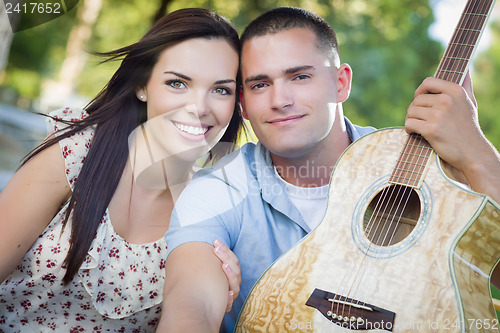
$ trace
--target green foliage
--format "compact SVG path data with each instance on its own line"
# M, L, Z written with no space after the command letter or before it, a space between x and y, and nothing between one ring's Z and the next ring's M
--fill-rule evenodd
M401 125L404 114L416 86L438 61L439 45L428 38L427 30L433 19L427 0L412 1L366 0L192 0L188 3L184 0L171 0L167 11L189 6L211 8L232 20L241 33L248 22L266 10L283 5L300 6L314 11L326 18L338 32L342 60L354 67L354 77L352 94L345 107L346 114L357 122L378 126ZM68 33L76 20L73 14L63 16L42 26L16 34L11 51L11 59L17 59L9 63L8 79L19 69L32 71L42 76L55 78L63 60ZM140 0L132 1L109 0L104 2L98 21L95 25L88 49L94 51L107 51L137 41L152 24L151 19L161 2ZM84 71L79 79L78 92L89 97L94 96L104 85L117 67L117 63L96 66L102 59L90 55ZM22 90L13 80L9 80L18 91ZM40 80L33 80L31 85L39 84ZM38 89L22 89L36 93Z
M109 0L104 2L99 18L94 27L92 37L88 46L89 51L105 52L131 44L139 40L152 25L151 19L155 12L157 4L156 1L131 1ZM80 94L90 97L94 96L102 89L118 67L119 62L115 62L100 64L105 58L90 55L85 69L81 75L78 90Z
M10 72L8 79L9 86L14 87L20 96L30 98L34 98L39 95L41 82L40 81L41 76L37 72L30 70L24 70L21 68L13 68Z
M403 125L406 109L412 99L414 90L426 76L432 75L432 69L437 65L441 48L440 44L430 39L427 33L428 29L434 18L427 1L401 1L375 0L369 2L359 1L345 2L346 8L332 12L330 16L337 27L341 55L343 60L352 65L354 77L351 97L345 105L345 112L350 117L378 127L397 126ZM346 11L351 15L345 15Z
M377 127L398 126L403 125L406 109L413 97L414 90L426 76L433 75L444 48L437 42L430 39L428 30L434 19L428 0L194 0L171 0L168 6L168 12L185 7L201 7L210 8L229 18L241 33L248 22L266 10L283 5L303 7L314 11L327 19L337 32L342 61L349 63L353 69L353 85L350 97L344 106L345 114L358 124L370 124ZM81 0L79 5L67 14L35 28L15 33L4 83L26 97L33 98L39 94L42 79L51 78L56 79L65 56L65 50L69 32L76 21L76 11L81 5ZM160 1L137 0L133 1L105 0L97 22L93 28L93 35L87 48L91 51L108 51L137 41L152 24L152 19L160 5ZM480 122L489 139L498 147L500 143L500 120L495 115L499 97L495 90L497 77L500 67L500 23L492 24L493 40L490 49L476 57L474 74L476 95L480 108ZM101 90L117 67L118 63L99 64L103 59L89 55L85 69L79 78L78 93L91 98Z
M492 36L490 47L488 49L477 56L474 62L474 70L472 74L474 85L474 90L476 98L478 102L480 124L487 137L497 148L500 147L500 120L499 113L500 97L499 90L500 56L500 21L494 21L489 25Z
M57 74L65 54L65 49L69 35L70 28L75 19L76 9L73 9L58 18L33 28L14 33L9 58L5 85L9 86L14 89L22 96L30 98L36 98L40 92L41 77Z
M492 285L490 286L491 290L491 293L492 297L497 299L500 300L500 290L495 287ZM500 319L500 310L496 310L497 317Z

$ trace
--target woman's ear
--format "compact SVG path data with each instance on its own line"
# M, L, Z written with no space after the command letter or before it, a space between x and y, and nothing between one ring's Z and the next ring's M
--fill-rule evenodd
M246 112L244 100L244 95L242 91L240 90L239 94L240 106L241 104L242 117L247 120L248 120L248 116Z
M136 90L136 95L139 100L143 102L147 102L147 96L145 88L141 88L141 89Z
M350 94L352 78L352 71L351 67L347 64L342 64L337 71L337 78L336 76L337 84L337 103L341 103L347 100Z

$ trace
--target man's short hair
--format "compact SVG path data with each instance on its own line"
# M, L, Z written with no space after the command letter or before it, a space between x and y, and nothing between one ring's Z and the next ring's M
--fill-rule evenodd
M252 21L245 29L241 37L241 45L253 38L270 34L274 34L294 28L304 28L309 29L315 33L318 43L317 48L325 52L334 59L336 67L340 65L338 50L338 45L336 35L331 26L320 16L304 9L293 7L280 7L271 10L261 15Z

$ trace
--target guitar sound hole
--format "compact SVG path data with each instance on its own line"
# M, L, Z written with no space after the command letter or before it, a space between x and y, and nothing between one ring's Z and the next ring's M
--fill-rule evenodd
M375 196L368 206L364 216L363 226L365 235L371 242L380 246L390 246L398 243L407 237L413 230L418 222L421 210L421 206L419 197L416 191L412 188L400 185L392 185L385 188Z

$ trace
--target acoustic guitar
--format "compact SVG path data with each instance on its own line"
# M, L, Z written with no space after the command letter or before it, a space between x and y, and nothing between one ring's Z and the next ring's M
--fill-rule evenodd
M240 314L235 332L347 332L360 331L381 332L498 332L500 328L491 298L489 285L490 275L500 258L500 206L488 197L469 190L451 177L451 170L435 153L427 141L417 134L407 134L401 127L377 131L361 138L346 150L335 166L331 180L326 214L321 224L275 262L256 283ZM459 84L463 82L470 60L493 6L494 0L469 0L437 71L435 76Z

